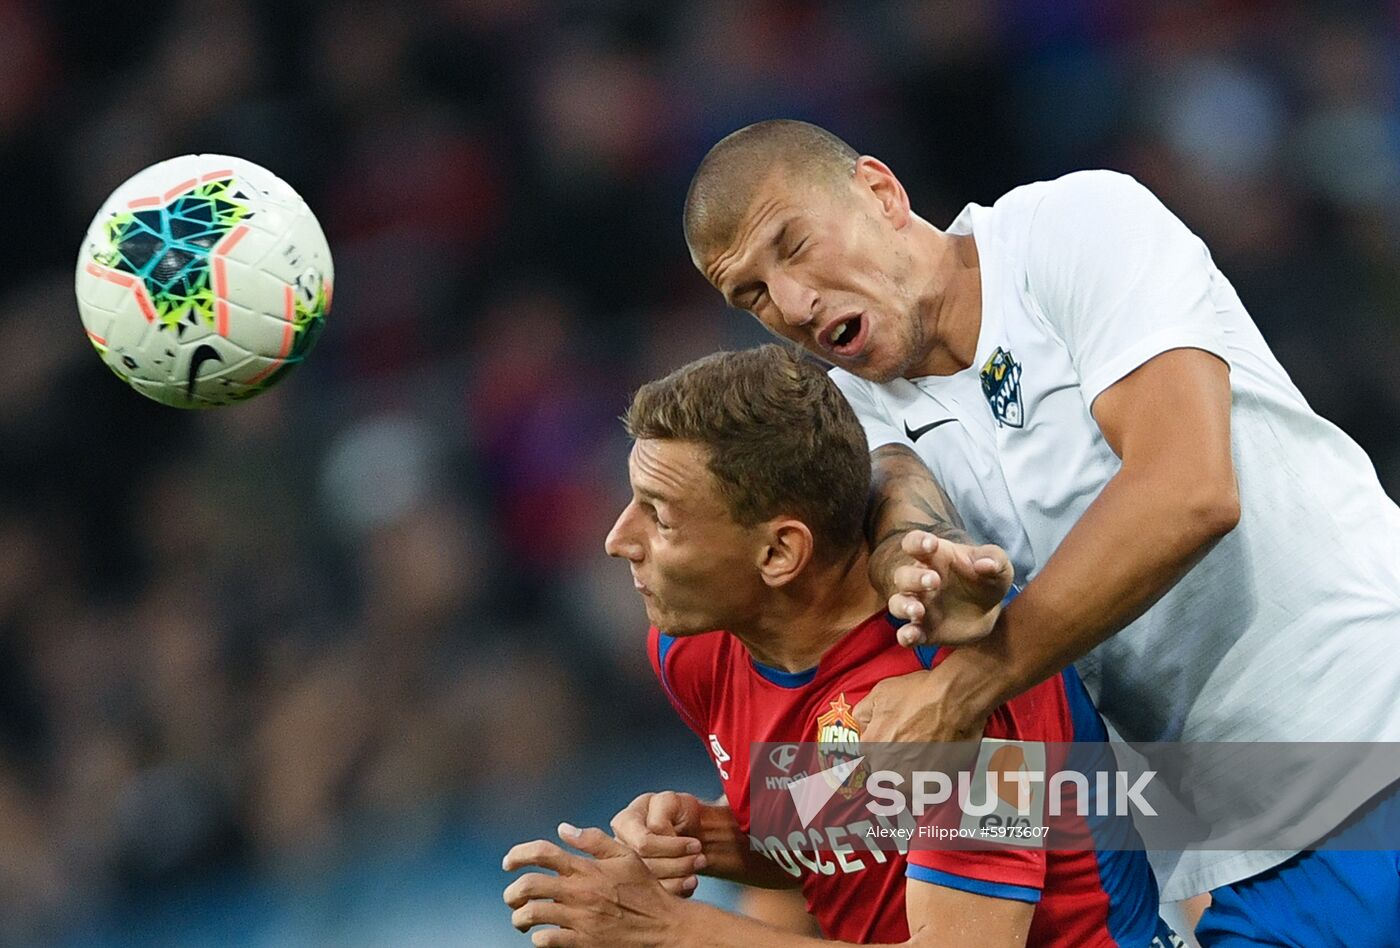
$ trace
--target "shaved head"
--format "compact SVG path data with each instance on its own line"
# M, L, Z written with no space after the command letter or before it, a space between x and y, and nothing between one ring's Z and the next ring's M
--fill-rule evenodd
M795 120L768 120L744 127L719 141L702 160L689 186L684 209L684 227L687 244L697 264L712 253L728 246L734 239L740 225L761 186L775 173L795 181L828 185L834 189L852 181L858 155L846 142L818 126Z

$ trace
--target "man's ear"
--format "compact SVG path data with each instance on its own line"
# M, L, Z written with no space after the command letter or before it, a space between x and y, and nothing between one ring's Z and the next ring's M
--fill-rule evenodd
M903 186L891 169L877 158L866 155L857 159L854 177L856 186L863 192L870 195L879 205L882 215L896 230L901 229L909 223L912 213L908 196Z
M786 518L769 521L763 527L764 546L760 549L758 568L766 584L773 588L781 587L793 581L809 564L813 555L813 536L807 525L799 520Z

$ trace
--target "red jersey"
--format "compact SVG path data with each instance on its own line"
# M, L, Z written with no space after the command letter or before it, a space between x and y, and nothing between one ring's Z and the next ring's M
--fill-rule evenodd
M861 943L897 943L908 939L904 892L906 877L990 896L1036 903L1028 944L1058 948L1179 944L1159 920L1156 884L1142 851L946 850L893 850L868 841L872 820L838 826L811 826L810 840L749 837L752 845L799 879L809 909L828 938ZM859 731L850 711L880 680L936 666L950 651L933 647L903 648L896 641L897 621L882 611L846 635L824 655L816 668L795 674L756 663L739 640L723 630L675 639L651 628L648 653L670 702L714 758L735 818L746 834L750 827L750 744L817 741L819 729L835 726ZM1108 739L1079 677L1070 668L1003 705L989 719L984 736L1022 741L1059 742Z

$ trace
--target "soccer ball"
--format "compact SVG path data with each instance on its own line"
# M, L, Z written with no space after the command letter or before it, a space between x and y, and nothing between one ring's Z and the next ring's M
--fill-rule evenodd
M253 162L222 155L185 155L150 166L118 186L93 219L78 257L75 281L78 306L89 339L111 371L139 392L163 404L180 407L215 407L250 398L275 384L307 356L321 330L331 302L333 271L329 248L317 220L299 195L286 183Z

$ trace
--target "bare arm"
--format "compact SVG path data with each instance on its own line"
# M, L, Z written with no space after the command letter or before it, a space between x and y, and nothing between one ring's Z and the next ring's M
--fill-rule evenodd
M922 530L955 542L969 545L973 543L950 499L917 455L904 445L886 444L872 451L872 471L871 494L866 520L867 542L871 551L871 577L885 577L890 588L881 590L888 596L894 593L892 582L893 571L903 560L899 539L910 530Z
M752 848L748 836L739 827L726 799L722 797L718 803L703 805L699 821L698 835L707 864L700 874L765 889L792 889L800 887L800 880L784 871L774 862Z
M1105 391L1092 408L1106 440L1124 463L1012 607L1002 613L992 636L956 651L921 683L909 676L880 683L862 713L873 723L868 740L961 739L980 732L981 721L999 705L1070 664L1135 619L1160 598L1239 521L1239 504L1230 446L1230 391L1227 365L1201 349L1178 349L1159 355Z
M982 945L991 948L1020 948L1025 945L1035 907L1032 903L986 896L910 879L906 879L906 909L910 933L909 948L943 948L960 945Z
M807 911L804 897L798 889L776 890L746 887L739 894L739 910L741 914L771 927L797 935L816 936L820 934L816 921Z
M949 498L915 452L902 445L887 444L872 451L872 486L865 524L870 552L869 570L872 584L887 598L892 615L911 621L898 632L900 643L957 645L980 640L992 631L1015 572L1005 551L993 545L976 546ZM916 530L934 537L914 546L902 541Z
M733 914L705 903L687 903L680 908L674 939L667 943L677 948L807 948L811 946L849 945L854 943L830 941L819 936L798 934L772 927L757 920Z
M995 635L972 649L955 668L960 676L981 678L979 708L989 711L1076 660L1144 613L1238 523L1239 503L1230 445L1230 390L1227 364L1203 350L1179 349L1158 356L1104 392L1094 404L1094 414L1106 439L1124 463L1012 608L1005 613Z

